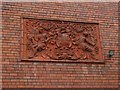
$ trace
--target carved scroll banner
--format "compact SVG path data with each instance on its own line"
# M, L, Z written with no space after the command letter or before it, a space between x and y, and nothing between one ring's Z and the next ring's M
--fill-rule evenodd
M102 57L101 45L100 41L99 28L99 24L91 23L87 23L75 22L67 21L51 20L47 20L39 19L41 20L33 19L23 19L23 25L22 23L23 28L22 35L21 52L21 56L22 60L37 61L51 61L70 62L100 62L103 60Z

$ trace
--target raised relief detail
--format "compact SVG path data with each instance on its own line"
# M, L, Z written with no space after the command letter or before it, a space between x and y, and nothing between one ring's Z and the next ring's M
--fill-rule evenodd
M99 36L98 28L98 24L83 23L77 22L62 21L52 20L42 20L28 19L24 19L23 22L23 31L22 50L22 58L25 59L41 61L72 61L79 62L84 60L88 61L90 60L94 60L98 61L102 59L100 43Z

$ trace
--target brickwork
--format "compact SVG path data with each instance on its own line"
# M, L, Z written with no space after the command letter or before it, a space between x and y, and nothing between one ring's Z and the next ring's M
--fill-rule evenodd
M53 2L45 3L34 3L26 3L18 2L20 3L14 2L3 2L2 11L2 19L3 29L2 52L2 58L3 56L2 63L2 76L3 88L118 88L118 3L112 3L114 2L108 3L72 3L74 2L69 3L65 2L66 3L57 3ZM21 30L22 28L21 21L24 17L27 18L43 19L41 18L50 19L64 20L73 21L88 22L95 23L99 23L100 36L101 38L102 54L105 61L105 63L74 63L42 62L37 62L21 61L20 56L20 46L21 48L20 42L22 37L21 36ZM115 50L115 53L113 57L109 59L108 54L109 50Z

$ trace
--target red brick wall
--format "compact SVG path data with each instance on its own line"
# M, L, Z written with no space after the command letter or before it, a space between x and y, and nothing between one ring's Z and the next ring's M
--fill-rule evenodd
M23 3L3 2L2 10L3 37L3 41L2 47L3 51L2 68L2 84L3 88L69 88L118 88L118 3L112 3L114 2L108 3L71 3L57 3L53 2L45 3ZM56 63L50 62L25 62L20 60L20 51L21 29L21 20L23 17L40 19L41 18L67 20L85 22L99 23L99 25L100 35L102 39L101 43L102 49L102 53L105 61L107 61L103 64L97 63L60 63L54 62ZM115 55L111 58L108 57L108 54L109 50L115 50Z

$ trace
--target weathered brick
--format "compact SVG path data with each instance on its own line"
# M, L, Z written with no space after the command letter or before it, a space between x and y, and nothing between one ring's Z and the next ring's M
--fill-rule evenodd
M43 2L45 3L39 2L34 3L30 2L29 3L17 2L3 2L2 9L2 20L3 28L2 33L3 35L2 40L3 44L2 53L3 58L2 65L3 65L2 72L2 82L3 88L118 88L118 59L120 58L118 52L118 18L118 3L111 2L107 3L98 3L90 2L92 3L80 2L82 3L68 2L61 3L53 2ZM67 63L39 62L29 62L21 61L20 54L20 50L21 42L20 44L21 36L21 25L23 17L39 19L43 18L50 19L55 19L73 21L99 23L100 37L101 39L102 53L105 60L105 64L93 63ZM115 54L111 60L108 56L108 53L111 49L115 50Z

